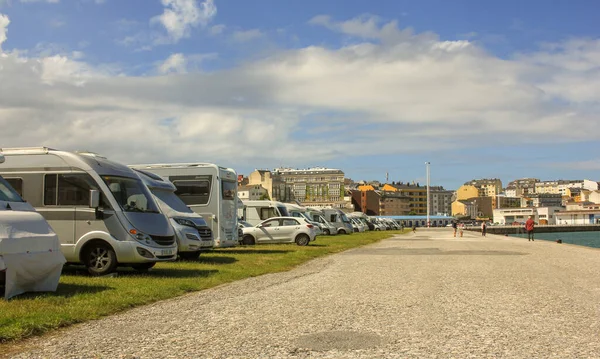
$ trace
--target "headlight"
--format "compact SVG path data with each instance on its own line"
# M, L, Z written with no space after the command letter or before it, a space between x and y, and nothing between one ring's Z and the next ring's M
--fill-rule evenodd
M181 218L174 218L174 221L179 224L185 226L194 227L195 229L196 225L192 221L187 219Z
M130 236L131 234L133 238L139 241L143 241L145 240L148 244L151 239L150 236L147 235L135 229L131 229L129 230Z

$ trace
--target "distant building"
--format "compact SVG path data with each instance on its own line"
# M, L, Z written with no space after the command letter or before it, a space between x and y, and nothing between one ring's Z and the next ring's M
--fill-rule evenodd
M452 203L452 216L467 216L472 219L491 218L493 217L492 197L486 197L477 197L471 198L467 200L457 200Z
M478 197L494 197L502 192L502 183L500 179L494 178L492 179L476 179L465 183L465 185L471 185L477 188L479 192Z
M536 184L540 182L540 180L535 178L522 178L509 182L507 186L506 191L510 190L514 190L517 192L516 195L512 195L512 197L515 197L528 194L535 193L536 189ZM506 196L509 196L508 192Z
M395 188L400 195L410 198L409 207L410 205L410 212L419 215L427 215L427 190L426 186L421 186L417 183L409 184L405 184L402 182L390 185Z
M531 193L533 194L528 194L524 196L521 200L521 207L562 207L562 196L559 194L554 194L544 193L540 194L536 193Z
M600 224L600 204L589 204L581 205L576 206L568 206L567 209L556 213L556 219L558 224L580 225L595 224Z
M527 221L530 216L532 216L534 221L539 224L551 224L549 225L557 224L557 215L564 207L527 207L525 208L506 208L494 209L493 214L493 222L503 225L517 225L522 226Z
M260 185L246 185L242 186L238 186L238 197L242 200L256 200L265 199L265 197L270 198L268 196L268 192L265 188Z
M411 202L411 198L402 194L401 192L397 191L376 191L379 195L379 216L395 216L408 215L411 210L410 204Z
M454 192L449 190L446 190L442 187L430 187L430 210L429 215L450 215L452 211L452 199Z

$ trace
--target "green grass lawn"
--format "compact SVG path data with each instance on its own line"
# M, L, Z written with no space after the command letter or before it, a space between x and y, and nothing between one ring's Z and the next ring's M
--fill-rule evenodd
M44 333L50 330L112 314L130 308L181 295L185 293L204 289L245 278L269 273L285 271L314 258L360 246L376 242L401 231L370 232L336 236L320 236L308 246L300 247L294 244L246 246L216 250L202 254L198 261L186 262L182 261L157 264L154 269L143 275L127 268L119 269L115 276L89 277L83 267L64 267L57 291L53 293L33 293L21 295L7 301L0 299L0 343L17 340Z

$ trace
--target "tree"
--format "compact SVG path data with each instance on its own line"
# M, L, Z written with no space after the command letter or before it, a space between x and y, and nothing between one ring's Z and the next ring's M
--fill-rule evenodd
M267 192L263 193L260 197L259 200L270 200L270 198Z
M418 214L413 210L412 210L407 214L411 216L415 216Z

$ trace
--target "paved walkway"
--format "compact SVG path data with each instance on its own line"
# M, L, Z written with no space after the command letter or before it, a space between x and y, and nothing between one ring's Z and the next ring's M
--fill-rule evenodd
M600 358L600 250L538 240L534 242L501 236L482 237L476 233L466 232L463 238L451 238L450 229L427 230L419 229L416 234L403 235L380 243L314 261L293 271L254 278L136 309L104 319L75 326L46 337L29 340L21 348L28 350L15 357L22 358L451 358Z

